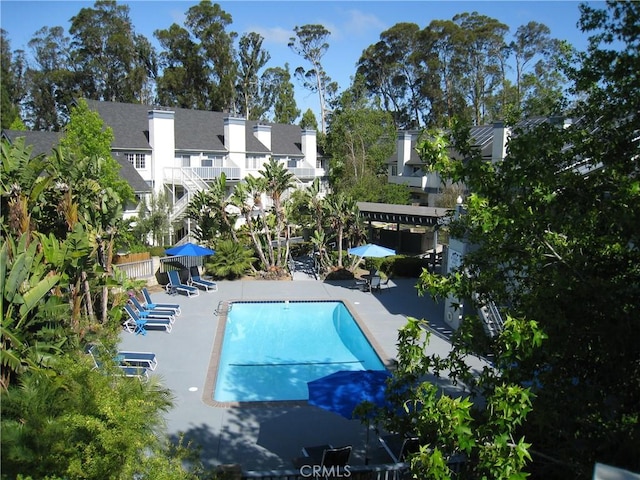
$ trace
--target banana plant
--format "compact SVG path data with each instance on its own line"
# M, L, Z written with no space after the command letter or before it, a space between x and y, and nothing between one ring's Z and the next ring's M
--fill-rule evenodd
M2 370L0 377L0 384L7 389L11 376L35 365L29 354L36 347L32 333L29 328L36 318L38 311L42 307L41 302L60 280L60 276L44 267L42 254L39 250L39 241L29 241L30 234L22 234L16 244L11 237L7 237L0 247L0 305L2 309L2 318L0 336L0 363Z

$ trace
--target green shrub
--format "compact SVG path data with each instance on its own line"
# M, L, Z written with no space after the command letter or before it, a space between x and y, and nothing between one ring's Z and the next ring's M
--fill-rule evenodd
M151 247L147 250L150 252L151 256L155 256L162 257L166 256L165 249L166 251L166 247L158 246L153 246L155 247Z
M421 275L422 271L428 267L428 260L418 257L394 256L382 259L379 269L388 275L394 277L402 277L417 278Z

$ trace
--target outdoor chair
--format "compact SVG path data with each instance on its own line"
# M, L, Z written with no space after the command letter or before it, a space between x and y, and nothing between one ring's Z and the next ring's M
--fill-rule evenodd
M158 364L155 353L150 352L120 351L117 351L115 359L121 367L141 367L145 368L149 371L154 371Z
M117 369L116 372L128 377L134 377L143 380L148 380L148 368L141 365L127 365L116 362ZM90 355L94 364L94 369L104 370L104 366L100 358L96 345L92 345L87 349L86 353Z
M297 469L304 466L317 465L323 467L343 467L348 464L352 449L351 445L336 448L329 444L310 447L304 447L302 450L303 457L296 458L293 462Z
M383 447L394 463L406 462L408 454L417 452L420 446L418 437L412 437L399 434L388 434L390 435L379 436L378 438Z
M175 320L175 317L171 310L166 310L154 309L152 310L146 309L139 301L135 296L130 296L130 302L137 311L138 316L141 318L156 318L169 319L173 324Z
M129 317L123 324L124 328L128 331L136 334L137 335L147 335L147 328L162 328L168 333L170 333L172 329L172 322L167 318L141 318L131 306L127 304L124 308Z
M381 287L381 277L376 275L377 276L372 276L371 279L369 286L369 289L372 293L374 290L379 291L380 291Z
M185 294L189 297L199 295L199 289L193 286L182 283L180 279L179 272L175 270L167 271L169 278L169 282L166 287L167 293L181 293Z
M203 279L200 275L198 268L194 266L190 268L190 278L189 283L191 286L195 286L202 289L206 291L217 291L217 283Z
M174 316L179 316L181 313L181 306L178 304L156 303L153 303L149 292L146 287L142 287L142 291L145 301L145 308L149 309L166 310L173 311Z

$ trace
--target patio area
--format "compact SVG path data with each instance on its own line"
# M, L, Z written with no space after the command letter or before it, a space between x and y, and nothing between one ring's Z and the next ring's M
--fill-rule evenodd
M128 350L155 352L159 364L153 374L160 376L162 383L173 392L175 406L166 416L167 432L173 439L184 433L185 440L201 446L205 465L240 464L243 470L293 469L292 459L300 456L301 447L329 443L335 446L353 445L350 465L363 465L365 457L366 429L358 420L350 420L313 406L296 404L222 408L209 406L202 399L219 319L214 313L220 301L251 300L343 300L359 315L385 354L384 362L396 358L397 330L405 324L407 316L428 319L434 331L428 350L445 356L451 347L445 338L451 333L443 322L443 306L426 297L419 297L415 288L416 279L399 279L390 281L388 287L377 293L361 292L352 282L292 281L219 281L217 292L201 292L198 297L171 296L163 292L151 293L156 303L180 303L183 314L177 318L171 333L150 330L146 336L122 332L120 348ZM388 463L389 459L371 431L368 454L369 464Z

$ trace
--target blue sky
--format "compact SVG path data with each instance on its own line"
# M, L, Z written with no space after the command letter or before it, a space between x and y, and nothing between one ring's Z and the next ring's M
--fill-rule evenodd
M566 40L579 49L586 48L587 38L576 26L579 16L578 1L313 1L309 0L287 1L249 1L238 0L216 2L233 17L233 22L229 29L240 33L254 31L260 33L265 39L263 46L272 55L268 66L282 66L288 62L292 71L299 65L309 67L302 58L294 54L286 45L296 25L321 24L331 31L329 39L330 47L324 58L324 65L329 76L339 84L341 90L347 88L355 71L355 65L364 49L378 40L381 32L400 22L413 22L423 28L433 20L451 19L455 14L474 11L495 18L510 26L511 34L521 25L533 20L549 26L553 37ZM42 27L61 26L68 32L70 18L78 13L81 8L94 6L94 1L50 1L0 0L0 25L8 34L12 50L28 48L27 43L35 32ZM136 32L145 36L154 43L153 30L167 28L174 22L182 25L186 10L199 1L140 0L117 3L130 5L130 16ZM308 108L318 111L316 95L302 89L295 81L298 106L303 112ZM603 7L605 2L588 2Z

